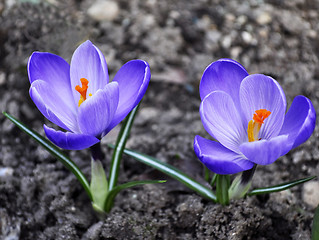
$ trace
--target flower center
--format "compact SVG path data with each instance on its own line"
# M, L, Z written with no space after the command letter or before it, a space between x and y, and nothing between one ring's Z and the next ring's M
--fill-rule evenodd
M78 107L80 107L80 106L86 99L86 97L88 86L89 81L85 78L82 78L80 79L82 86L81 88L78 84L75 88L75 90L79 92L81 95L78 103ZM92 96L92 94L89 94L89 96Z
M259 132L261 127L264 122L264 121L271 113L271 112L265 109L259 109L261 110L256 110L254 115L253 116L253 120L249 121L248 126L248 131L247 129L248 134L248 138L249 142L252 142L260 140L258 137Z

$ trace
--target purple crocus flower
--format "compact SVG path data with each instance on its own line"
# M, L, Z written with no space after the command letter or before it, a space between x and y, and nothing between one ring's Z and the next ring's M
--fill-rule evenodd
M42 114L49 120L68 132L58 131L44 125L44 129L47 136L53 143L60 147L65 149L76 150L87 148L95 144L113 128L126 117L129 112L140 102L147 88L150 78L150 69L147 62L140 60L133 60L128 62L122 66L115 76L112 82L109 82L107 65L104 57L100 50L89 41L86 41L77 48L72 57L70 66L65 60L58 56L50 53L38 52L34 52L31 56L28 63L28 74L31 85L29 93L32 99Z
M200 112L201 119L205 129L216 141L209 140L199 136L195 136L194 145L195 153L203 164L212 171L218 174L232 174L250 169L256 164L264 165L271 164L278 158L304 142L310 137L315 127L316 115L314 108L310 100L303 96L296 96L289 110L285 115L287 105L285 95L277 81L270 77L260 74L249 75L243 66L237 62L229 59L221 59L209 65L204 72L200 84L200 95L201 99Z

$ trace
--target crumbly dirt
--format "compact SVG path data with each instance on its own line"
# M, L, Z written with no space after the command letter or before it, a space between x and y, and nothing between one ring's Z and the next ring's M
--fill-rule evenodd
M28 58L35 50L55 53L69 60L78 44L87 39L91 40L105 53L111 78L125 61L138 58L148 61L151 67L152 79L136 119L127 147L143 152L176 166L204 184L203 170L193 151L192 143L195 135L208 136L202 125L198 111L200 102L198 88L201 75L207 65L220 58L230 57L238 61L251 73L263 73L273 77L283 86L289 105L296 95L305 95L311 99L316 109L319 109L319 44L319 2L306 0L286 1L262 0L237 1L207 0L188 1L184 0L115 0L119 11L109 13L109 18L103 21L90 18L87 13L94 1L85 0L57 1L0 1L0 110L10 113L44 135L43 124L48 122L35 107L28 94L29 84L26 68ZM119 182L147 179L169 179L165 184L147 185L123 191L117 196L115 206L105 219L101 220L94 214L89 200L84 191L73 175L60 163L0 114L0 239L183 239L258 239L310 239L314 208L303 194L303 185L284 192L234 201L226 207L207 201L177 182L127 156L123 157ZM253 187L262 187L319 174L318 128L312 137L304 144L268 166L259 166L254 177ZM89 178L90 172L90 158L88 150L78 151L65 151ZM107 143L114 143L119 126L102 140L103 151L107 154L104 164L107 170L112 150L107 147Z

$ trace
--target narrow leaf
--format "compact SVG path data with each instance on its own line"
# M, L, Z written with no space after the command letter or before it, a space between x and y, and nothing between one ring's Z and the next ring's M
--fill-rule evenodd
M304 183L313 179L317 177L316 176L312 176L312 177L305 178L297 180L290 182L284 183L279 185L268 187L255 189L248 193L247 195L251 196L254 195L264 194L281 191L288 189L300 184Z
M314 240L319 240L319 205L316 209L314 216L314 218L312 228L312 235L311 239Z
M105 211L108 212L111 210L114 200L114 199L118 193L122 190L140 185L148 184L163 183L167 181L165 180L145 180L141 181L134 181L119 185L115 187L108 193L105 203Z
M145 164L160 171L169 176L177 180L196 192L200 195L206 198L215 202L217 201L217 199L215 195L212 191L212 190L201 184L196 181L189 176L184 173L170 164L164 163L152 157L132 150L126 149L125 148L124 153ZM109 147L115 147L113 146L109 145L111 146Z
M82 185L85 190L87 193L91 201L92 201L92 197L89 184L85 176L84 175L75 163L65 155L52 143L36 132L26 126L26 125L9 114L5 112L2 113L18 127L34 139L43 147L50 153L55 157L67 168L73 173Z
M121 129L118 135L117 139L112 158L109 175L109 191L110 191L116 186L118 177L121 160L124 148L125 148L126 142L129 136L130 131L139 107L139 105L137 105L130 113L126 118L122 125Z

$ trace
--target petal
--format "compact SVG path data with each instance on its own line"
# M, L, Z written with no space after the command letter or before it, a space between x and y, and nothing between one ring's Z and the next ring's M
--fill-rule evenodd
M70 80L70 66L65 60L58 56L50 53L34 52L29 59L28 64L28 71L29 79L31 84L37 80L42 80L46 82L50 87L50 88L64 96L65 101L69 104L69 108L75 109L75 105L73 99Z
M270 164L277 160L279 157L285 155L291 148L291 144L289 144L288 135L281 135L268 140L262 140L253 142L249 142L243 143L240 147L240 149L245 156L251 161L257 164L264 165Z
M151 75L149 66L147 62L140 60L132 60L123 65L120 69L115 76L113 82L117 82L119 85L119 101L118 108L116 112L113 120L105 134L109 131L126 117L131 110L138 104L144 95L149 83Z
M69 100L72 103L68 102L68 101L62 93L51 87L50 84L42 80L36 80L31 84L30 91L30 96L33 101L42 114L48 119L52 122L61 127L65 129L70 131L77 132L78 130L75 108L74 110L73 105L73 99Z
M77 104L80 98L80 94L75 90L76 85L82 86L80 79L85 78L89 81L87 93L94 95L99 89L103 89L108 82L108 73L106 61L103 55L97 47L96 47L88 40L79 46L75 51L72 57L71 62L70 72L71 80L71 86L74 98L75 103Z
M303 96L297 96L293 101L291 106L285 117L285 118L280 134L288 134L290 139L293 143L292 149L298 146L304 142L310 137L314 130L316 121L316 113L314 108L310 100Z
M244 67L237 62L233 60L229 59L221 59L215 62L214 62L207 67L203 74L200 84L200 95L202 100L210 93L213 91L223 91L227 93L232 97L235 104L239 106L239 91L240 85L242 81L248 74Z
M219 91L215 91L206 96L202 102L200 107L200 111L201 119L205 129L209 134L215 138L223 145L227 148L238 153L240 153L239 146L242 142L247 141L247 133L246 133L240 116L231 97L227 93Z
M246 159L241 155L234 152L226 148L219 143L214 141L208 140L199 136L196 136L194 142L194 149L197 156L204 165L209 169L214 172L218 174L234 174L242 171L247 170L252 168L254 164Z
M49 140L59 147L64 149L71 150L81 150L90 147L99 142L99 139L95 138L94 136L88 135L69 132L67 132L57 131L44 125L44 129L45 133Z
M240 87L240 101L244 117L245 126L248 126L248 122L253 119L253 116L256 110L262 109L266 109L271 112L270 116L265 120L261 128L259 133L259 137L263 139L270 139L278 135L283 124L286 107L286 102L285 95L281 87L275 80L270 77L260 74L254 74L245 78L242 83Z
M111 83L107 84L103 90L98 90L94 95L83 102L79 108L78 119L79 128L83 134L91 135L100 138L102 133L109 125L114 115L118 105L119 97L119 92L118 85L115 81Z

